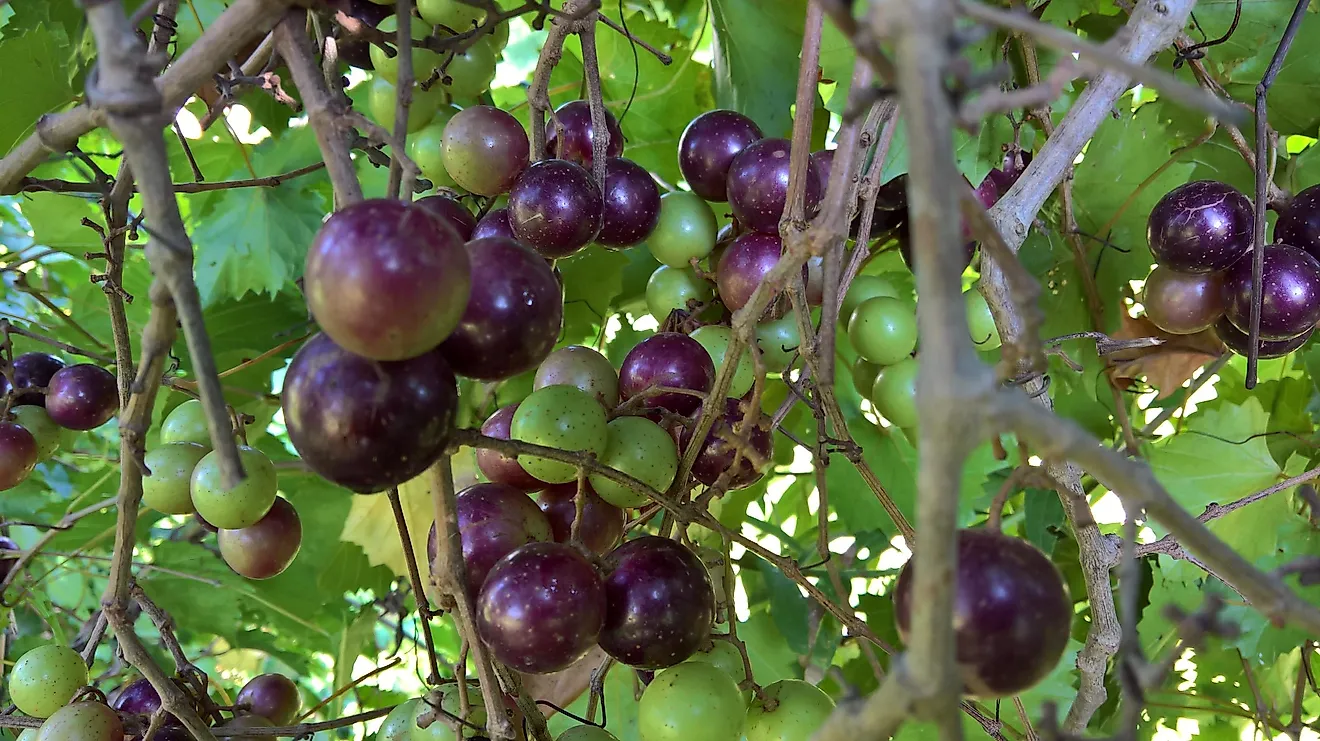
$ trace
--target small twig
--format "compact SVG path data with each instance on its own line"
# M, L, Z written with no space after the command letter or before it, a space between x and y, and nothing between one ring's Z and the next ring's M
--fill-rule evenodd
M422 632L427 649L431 673L427 680L428 685L437 685L442 677L429 621L431 612L421 578L397 487L392 487L388 494L407 567L418 610L419 632Z
M624 36L641 48L647 51L656 57L663 65L667 66L671 64L673 60L671 56L657 49L639 37L627 30L608 16L600 13L598 16L600 22Z

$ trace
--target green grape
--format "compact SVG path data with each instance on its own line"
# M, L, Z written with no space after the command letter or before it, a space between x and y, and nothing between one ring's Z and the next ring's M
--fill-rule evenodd
M890 281L884 277L872 275L858 275L854 279L840 306L839 319L846 325L849 321L853 313L859 305L869 299L877 297L889 297L899 299L904 298Z
M197 465L209 452L207 448L191 443L174 443L162 446L146 454L143 460L152 474L143 478L143 491L142 504L166 514L191 514L194 510L190 488L192 475Z
M699 650L685 661L705 663L715 666L727 674L739 685L747 678L746 668L740 652L730 641L720 640L713 640L710 650ZM749 689L743 692L744 702L749 701L753 693Z
M887 297L875 297L862 302L853 313L847 328L849 340L860 355L871 362L883 365L892 365L907 357L915 350L917 341L917 322L915 311L904 300Z
M556 741L618 741L617 737L605 729L592 725L583 724L568 728L557 737Z
M87 667L78 653L67 647L54 644L48 644L31 649L17 661L9 677L10 700L25 714L39 718L47 718L69 702L80 688L88 684L89 678Z
M160 444L168 444L186 442L202 445L209 450L212 446L204 408L199 400L189 399L178 405L167 415L160 428Z
M859 356L852 365L850 371L854 387L861 396L869 398L872 392L875 380L881 369L879 365L872 363Z
M226 491L222 485L218 454L213 450L198 462L193 472L190 484L192 500L198 514L217 528L236 529L250 527L262 519L273 506L277 492L277 474L271 461L261 452L249 447L239 447L240 458L247 477L232 489Z
M915 358L907 358L897 363L881 369L875 380L870 397L877 410L894 425L906 429L915 427L919 421L916 404L916 386L919 370L919 361Z
M371 119L388 131L393 132L397 102L397 94L395 86L387 80L378 77L367 82L367 111ZM424 91L418 86L414 86L408 119L408 129L410 133L420 130L433 120L444 101L444 94L439 85L433 85L430 90Z
M124 737L124 728L116 712L104 704L96 702L78 702L59 709L44 722L36 734L36 741L122 741Z
M26 728L17 737L16 741L36 741L38 734L38 728Z
M677 472L679 460L676 446L672 437L663 428L645 417L622 416L608 423L608 445L599 460L602 464L638 479L659 491L667 490ZM593 472L589 477L591 485L602 499L618 507L634 507L646 504L649 500L645 495Z
M964 298L969 327L969 331L973 341L979 350L993 350L1001 347L1001 340L990 309L983 295L974 288L964 292Z
M461 33L470 30L484 22L485 11L475 6L464 3L459 0L417 0L416 7L423 20L434 26L443 26L454 32Z
M11 412L16 422L31 433L37 445L39 461L48 459L59 449L65 430L53 421L43 407L32 405L23 405L12 408Z
M416 726L416 718L422 713L419 708L420 698L413 698L397 705L386 717L376 734L376 741L409 741L411 732Z
M412 50L413 76L416 81L422 81L428 79L433 71L443 63L444 58L435 52L425 48L414 46ZM368 50L377 78L382 78L392 84L397 82L398 65L397 56L390 58L380 46L372 44ZM414 40L422 40L431 35L432 27L414 18L410 25L410 34ZM388 35L392 47L398 30L397 17L392 15L377 25L378 30Z
M716 218L708 203L693 193L682 191L675 191L662 196L658 223L646 242L647 247L658 261L671 267L680 268L689 267L691 258L702 259L714 249L718 228Z
M518 407L511 424L511 435L513 439L568 451L590 451L598 455L603 454L608 444L608 426L604 409L595 397L573 386L553 385L533 391ZM548 483L565 483L576 478L577 472L574 465L537 456L519 455L518 461L530 475Z
M835 703L828 695L810 683L800 680L788 679L775 682L764 688L764 698L773 705L768 711L759 700L754 700L748 709L745 723L744 736L745 741L809 741L816 731L822 726L833 711Z
M445 88L455 99L475 98L488 89L495 76L498 57L489 37L484 37L475 41L465 50L455 53L445 68L440 82L436 87ZM450 80L447 84L443 81L446 77Z
M456 183L445 168L443 161L443 140L445 125L460 109L451 105L442 105L429 123L408 137L407 148L408 155L417 165L423 176L432 182L436 187L457 188Z
M498 24L492 33L490 42L493 48L497 53L501 53L506 49L510 39L510 24L507 20Z
M774 372L783 372L796 355L801 342L801 337L795 314L791 313L779 319L762 322L756 329L757 343L762 352L767 369Z
M712 358L717 373L724 363L728 348L733 338L731 328L715 325L708 325L691 332L690 337L700 343ZM744 349L736 365L731 383L727 395L739 399L752 389L755 377L755 363L750 349Z
M647 283L645 295L649 313L659 321L663 322L674 309L689 310L689 302L700 304L708 302L715 297L715 290L712 283L702 278L690 267L678 268L662 265L652 273Z
M658 674L644 692L638 707L638 728L641 741L738 741L744 720L744 702L735 682L728 674L713 665L699 662L685 662Z
M483 730L479 730L466 726L461 726L463 739L480 735L484 737L484 729L487 719L483 698L478 687L469 684L467 692L470 705L466 721ZM442 716L425 729L413 727L407 741L454 741L456 737L455 728L458 724ZM443 694L440 708L454 716L458 716L462 710L456 685L449 685ZM424 710L425 706L419 703L418 710Z

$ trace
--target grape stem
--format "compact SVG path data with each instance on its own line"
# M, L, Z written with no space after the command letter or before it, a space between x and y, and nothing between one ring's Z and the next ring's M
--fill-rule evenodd
M421 578L407 523L404 514L397 487L392 487L387 494L392 510L415 599L417 603L418 616L427 649L431 674L427 679L427 685L438 685L442 677L432 634L430 628L430 619L433 615Z
M409 53L397 56L396 101L393 135L398 146L391 145L392 152L405 153L408 130L408 116L412 101L412 90L414 82L413 55ZM405 176L402 157L396 156L392 158L388 176L386 199L402 198L406 202L411 200L412 186L417 174L415 168L408 177L408 187L402 187ZM411 35L413 0L396 0L396 14L397 24L396 45L398 49L411 49Z

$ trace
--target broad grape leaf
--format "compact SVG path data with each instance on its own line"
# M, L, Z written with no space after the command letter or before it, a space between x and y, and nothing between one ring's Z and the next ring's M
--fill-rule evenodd
M35 241L39 244L68 253L80 259L86 252L102 251L103 247L100 235L93 229L82 224L82 219L87 218L104 228L103 215L91 200L74 195L38 192L25 195L16 202L32 229Z
M1320 124L1320 48L1316 44L1302 42L1293 45L1269 93L1269 122L1281 135L1300 134L1313 135ZM1271 37L1254 48L1254 54L1242 62L1227 69L1229 79L1225 88L1232 97L1238 100L1254 104L1255 88L1263 76L1271 60L1281 32L1270 29L1264 35ZM1320 32L1320 15L1309 12L1302 22L1297 39L1315 39ZM1281 3L1263 3L1268 6L1280 4L1294 4L1289 0L1281 0ZM1246 7L1242 16L1247 17Z
M1130 382L1144 377L1150 385L1158 390L1158 398L1167 398L1194 376L1198 370L1224 352L1222 344L1211 330L1192 335L1170 335L1157 328L1146 317L1133 318L1120 311L1122 328L1113 334L1115 340L1128 340L1146 338L1157 338L1165 340L1166 344L1157 347L1123 351L1113 355L1115 380Z
M791 128L791 109L795 92L806 5L805 0L789 0L773 3L756 0L712 0L711 13L715 36L713 44L715 101L718 107L737 110L752 118L768 137L787 137Z
M40 24L18 37L7 37L0 41L0 68L7 71L4 85L0 87L0 109L5 112L0 118L0 152L6 153L35 129L35 125L41 116L58 110L73 100L73 93L66 71L69 65L70 51L68 40L62 29L52 30L44 24Z
M1190 416L1187 427L1181 434L1162 440L1150 448L1148 459L1155 475L1172 496L1191 513L1198 514L1211 502L1227 503L1266 487L1275 482L1281 471L1271 454L1264 438L1259 436L1267 430L1268 414L1254 398L1240 405L1227 405ZM1157 523L1151 522L1152 529L1163 535Z

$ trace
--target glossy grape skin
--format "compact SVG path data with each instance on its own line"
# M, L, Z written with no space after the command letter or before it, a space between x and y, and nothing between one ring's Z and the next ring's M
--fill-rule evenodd
M373 71L374 65L370 56L371 43L361 34L349 34L346 29L341 29L337 44L340 59L351 66ZM366 0L350 0L345 11L349 16L371 28L375 28L379 23L392 14L393 10Z
M916 385L919 372L919 360L913 356L892 365L883 367L875 379L870 396L871 400L881 414L893 424L905 429L915 428L919 420L916 404Z
M55 374L66 366L64 361L50 354L38 352L28 352L13 358L14 391L16 392L12 402L12 406L28 405L45 406L45 394L35 391L23 393L25 389L47 387Z
M619 374L621 398L626 401L654 386L687 389L703 393L709 392L713 386L716 370L708 352L695 340L679 333L659 333L644 340L632 348L624 358ZM652 394L641 403L644 408L663 408L679 414L690 414L700 406L702 399L691 395L675 393Z
M608 428L604 410L594 397L576 387L561 385L554 385L537 389L519 404L511 423L511 438L566 451L589 451L597 455L604 453L608 440ZM564 483L577 478L577 468L571 464L526 454L519 456L518 461L528 473L548 483Z
M376 734L376 741L410 741L411 732L416 727L416 719L421 713L419 706L421 698L412 698L396 706L386 717Z
M827 150L819 150L811 153L810 159L816 170L820 184L822 197L828 187L829 181L832 175L833 164L835 156L837 150L833 149Z
M545 126L547 156L571 161L589 169L594 161L592 143L594 128L592 123L589 103L583 99L562 104L547 121ZM623 153L625 141L617 120L607 108L604 112L609 136L606 151L607 157L618 157ZM563 129L562 139L555 124L556 118Z
M1227 269L1250 249L1254 218L1251 201L1233 187L1216 181L1202 180L1180 185L1163 196L1150 213L1147 228L1147 238L1150 249L1157 262L1179 272L1211 272Z
M443 156L446 170L455 181L466 190L480 195L493 196L508 192L529 164L530 144L522 124L510 114L492 106L471 106L454 115L445 128Z
M444 195L433 195L415 201L416 205L424 208L453 228L464 241L469 240L476 225L476 219L467 208L455 199Z
M1074 605L1059 571L1045 554L1027 541L986 530L962 530L958 532L954 600L955 652L965 689L974 696L988 698L1008 696L1022 692L1039 682L1055 668L1068 642ZM900 634L906 638L912 611L912 564L910 560L900 574L893 595L896 620Z
M79 364L64 368L54 374L47 386L46 409L52 420L64 428L75 430L90 430L100 426L113 418L119 407L118 387L115 376L107 370L91 364Z
M509 221L509 214L507 208L498 208L490 211L478 221L470 238L474 240L489 237L501 237L511 239L516 239Z
M517 239L534 248L546 258L561 258L575 254L597 237L602 225L604 203L601 191L589 172L577 164L564 160L542 160L529 166L518 179L509 193L509 222Z
M18 552L22 550L15 541L10 538L4 536L0 536L0 582L4 582L12 571L20 556Z
M26 479L38 462L39 450L34 436L25 428L14 422L0 422L0 491L11 489Z
M453 333L441 344L439 350L456 374L485 381L502 380L535 368L553 349L563 327L563 295L561 286L548 263L531 249L511 239L489 238L467 242L466 248L471 268L472 288L465 311Z
M89 682L88 669L78 653L67 647L54 644L46 644L31 649L21 656L7 677L8 688L10 700L25 714L39 718L47 718L69 702L79 690Z
M240 690L235 700L236 705L246 706L249 713L266 718L274 725L283 726L293 723L297 717L302 703L298 686L286 676L274 673L266 673L253 678Z
M689 336L700 343L710 355L717 374L724 363L729 346L733 339L732 330L728 327L713 325L707 325L692 331ZM755 379L755 367L752 350L744 348L736 364L732 380L727 393L733 397L741 397L751 390Z
M788 679L775 682L765 687L763 693L766 703L757 698L753 700L748 710L744 734L745 741L809 741L834 710L835 704L831 698L817 687L805 681L794 679ZM770 710L764 706L768 703L775 704Z
M465 100L478 97L489 88L496 74L499 56L491 42L491 38L487 36L479 39L460 51L455 52L442 74L436 87L444 90L454 99Z
M688 124L679 139L678 158L680 170L694 193L708 201L727 202L727 181L729 169L735 157L748 146L763 138L762 131L752 120L732 110L716 109L699 115Z
M716 271L720 298L730 311L737 311L748 303L754 291L778 261L783 251L783 243L777 235L754 232L750 232L735 239L721 255Z
M853 280L841 304L839 318L846 326L856 308L865 301L871 298L885 296L893 298L902 298L897 289L891 281L883 277L874 275L858 275Z
M415 80L426 80L434 70L443 63L444 58L430 49L413 46L412 51L412 69ZM389 56L383 49L372 43L369 52L377 78L387 81L392 85L397 82L398 58ZM377 23L377 29L387 35L391 46L395 45L398 29L397 18L392 15ZM410 34L413 40L422 40L431 34L431 27L414 19L410 24ZM438 85L431 89L437 89Z
M882 367L859 356L854 362L850 369L850 373L854 388L861 396L869 399L872 395L875 381Z
M124 737L123 725L116 713L106 705L98 702L78 702L59 709L44 722L36 735L36 741L123 741Z
M608 359L598 351L587 346L573 345L554 350L540 365L533 381L533 390L555 385L573 386L592 395L607 409L613 409L619 402L618 375Z
M780 318L761 322L757 328L757 344L762 353L762 357L767 369L772 372L783 372L796 355L801 343L800 330L795 316L790 314Z
M638 726L641 741L738 741L745 717L743 699L733 679L719 668L702 662L685 662L656 675L644 692L638 706Z
M607 162L605 176L603 218L602 227L595 241L608 247L621 248L639 244L650 236L659 221L661 198L659 187L646 169L630 160L613 156Z
M689 301L694 305L709 302L714 296L714 286L690 268L673 268L662 264L652 274L647 283L646 290L647 311L661 323L675 309L689 311Z
M1226 318L1222 318L1214 326L1214 331L1217 337L1232 351L1238 355L1247 356L1250 348L1250 339L1248 334L1238 329ZM1313 329L1304 332L1295 338L1279 341L1273 341L1263 340L1259 341L1258 357L1263 359L1283 357L1303 346L1312 337Z
M416 132L410 134L407 141L407 152L421 172L421 175L432 182L433 186L449 188L458 187L456 183L445 168L443 154L444 132L448 123L460 109L452 105L442 105L427 124Z
M686 663L696 662L709 664L725 672L739 685L748 677L741 653L732 642L724 640L711 640L709 649L700 649L687 658ZM744 698L750 698L752 692L748 691L744 694Z
M374 199L347 206L334 213L322 226L308 251L304 281L308 305L324 333L346 350L375 360L404 360L426 353L448 337L458 323L466 305L471 287L469 259L459 234L424 208L394 200Z
M273 465L263 452L249 447L239 446L238 451L245 475L244 479L233 488L226 490L222 482L218 453L214 450L202 458L193 470L190 486L194 506L199 514L219 528L244 528L257 524L270 510L276 500L277 486L277 475Z
M1271 342L1290 339L1313 328L1320 319L1320 262L1300 248L1278 244L1265 246L1261 290L1260 338ZM1227 271L1224 278L1225 316L1241 331L1248 332L1252 299L1251 283L1252 261L1248 254Z
M529 543L551 541L553 536L550 521L525 492L502 484L484 483L469 487L458 493L455 506L469 593L475 599L492 567L506 555ZM437 552L436 531L432 524L427 546L428 561L434 561Z
M1002 343L993 315L983 295L977 289L973 288L964 293L964 302L968 320L970 337L978 350L985 351L997 349Z
M863 302L854 312L848 323L848 336L854 348L869 361L882 365L893 365L907 357L915 350L917 343L917 321L914 309L903 300L886 297L876 297Z
M205 410L201 402L195 399L188 399L176 407L167 415L160 428L160 441L162 445L184 442L198 444L210 449L212 445L207 425Z
M872 212L871 228L869 238L872 240L898 230L900 248L911 250L907 236L908 205L907 200L907 174L901 174L881 185L877 192L876 202ZM860 231L860 214L851 226L850 235L856 237ZM911 266L911 256L909 251L904 253L904 261Z
M710 206L696 195L682 191L673 191L662 196L659 219L647 242L647 247L658 262L676 268L688 268L692 259L701 259L710 254L716 243L718 232L716 217Z
M717 418L693 466L692 473L696 480L707 486L713 486L721 475L732 468L737 452L736 447L725 438L744 432L744 404L740 399L728 398L725 402L724 414ZM760 480L763 474L756 461L744 454L739 460L738 467L727 479L727 490L732 491L748 487ZM752 450L760 459L759 464L763 465L768 462L773 452L773 442L770 432L765 426L768 420L763 416L747 437ZM692 429L685 427L680 437L684 451L691 443Z
M778 234L779 222L785 211L789 177L789 142L784 139L769 138L760 140L748 146L733 159L728 174L728 199L734 215L745 228L768 234ZM806 214L808 218L815 214L822 196L819 174L809 160L805 191Z
M28 405L12 407L11 413L15 421L32 435L37 446L39 461L49 459L60 447L64 432L62 428L53 421L42 406Z
M254 525L237 529L219 529L217 538L222 559L237 573L249 579L260 580L272 578L284 572L297 556L302 544L302 528L301 521L295 509L287 500L277 497L268 512Z
M1305 250L1313 256L1320 260L1320 186L1311 186L1297 193L1278 217L1274 225L1273 238L1275 242L1291 245Z
M534 543L518 549L497 563L488 576L478 600L476 620L479 634L498 660L520 671L536 674L550 673L566 668L587 654L595 643L603 622L605 607L604 587L593 565L571 546L557 543Z
M714 614L715 598L709 575L701 561L688 549L674 540L648 535L627 542L610 552L604 559L606 604L606 618L598 640L603 650L624 664L650 669L666 668L687 660L709 636Z
M475 455L477 466L484 475L493 482L507 485L525 491L531 491L547 486L545 482L540 481L526 472L515 458L491 449L478 448ZM514 403L500 408L484 421L481 427L481 434L497 439L510 440L510 426L518 404Z
M324 335L316 335L297 352L285 376L282 405L289 438L307 465L316 473L338 485L360 493L377 492L413 478L426 469L443 450L451 432L458 403L456 380L438 350L404 362L376 362L345 351Z
M1180 273L1163 266L1156 266L1146 279L1141 300L1147 318L1158 328L1171 334L1194 334L1215 325L1224 314L1224 273Z
M608 423L609 438L606 449L598 458L601 464L637 479L659 491L667 490L678 470L679 460L673 437L656 423L643 417L620 416ZM592 486L602 499L618 507L635 507L644 505L650 500L647 496L597 473L591 473L588 478Z
M485 11L478 7L465 4L457 0L418 0L416 8L423 20L434 26L444 26L455 32L462 33L470 30L485 21Z
M210 452L206 447L192 443L181 442L161 446L144 455L144 461L151 474L143 477L143 489L142 504L165 514L191 514L195 509L191 498L190 485L192 474L198 463Z
M397 107L397 99L398 95L396 86L386 78L377 76L366 82L364 94L366 98L365 105L368 117L387 131L393 131ZM409 133L419 132L433 122L439 111L445 104L444 93L438 85L424 91L415 84L412 90L412 100L407 117L407 129Z
M603 500L588 483L585 487L585 498L579 535L584 546L596 553L601 554L611 549L622 537L627 517L624 510ZM579 483L573 482L548 486L536 495L537 504L545 514L551 528L555 542L564 543L569 542L573 522L576 516L576 498Z

